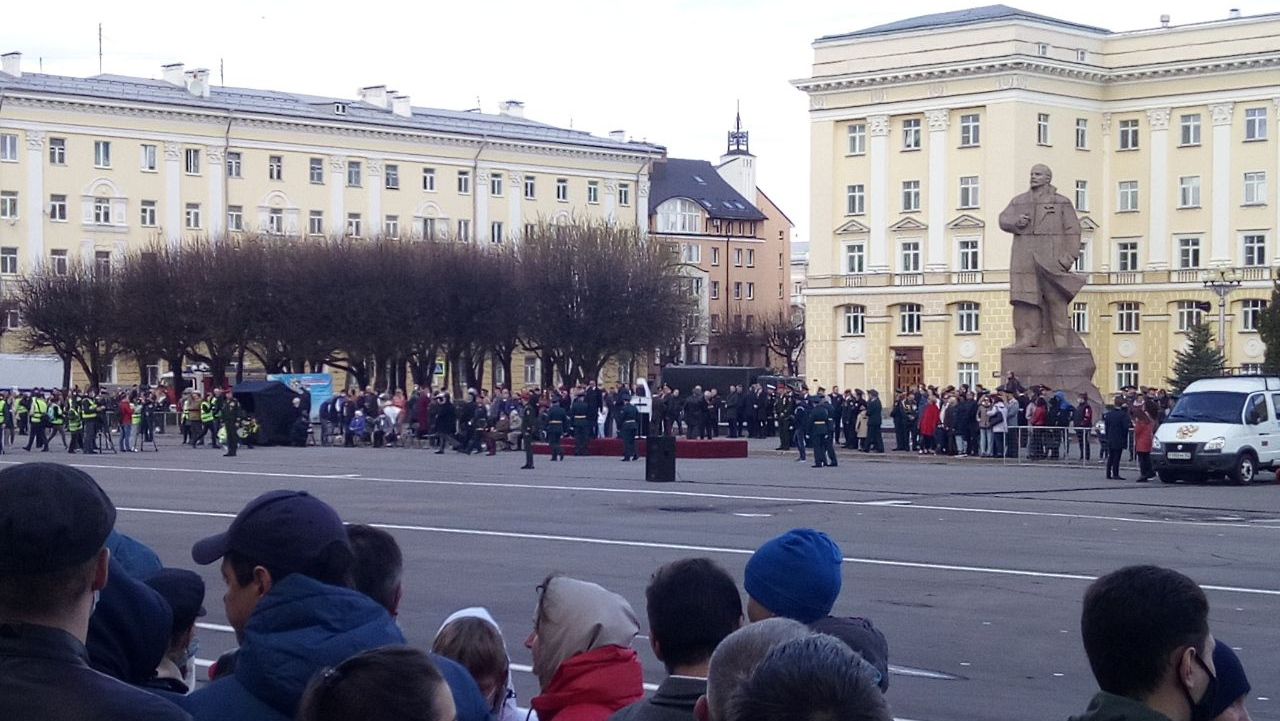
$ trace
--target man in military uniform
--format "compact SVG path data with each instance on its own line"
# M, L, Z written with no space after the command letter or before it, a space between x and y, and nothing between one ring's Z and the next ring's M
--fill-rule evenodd
M575 446L575 456L589 456L588 446L590 437L590 430L594 422L590 409L582 393L579 393L574 399L570 408L570 413L572 417Z
M560 441L566 427L568 419L568 414L562 404L553 396L551 405L548 411L546 427L547 439L550 447L551 461L563 460L564 456Z
M537 392L527 394L521 413L521 441L525 454L525 463L520 469L534 469L533 446L538 437L538 405L539 397Z
M640 412L630 401L630 394L624 390L620 397L623 402L620 413L620 433L623 444L623 461L638 460L636 439L639 428Z
M815 396L813 400L814 406L809 415L809 419L814 450L814 468L821 468L828 465L833 467L838 466L831 438L830 417L829 407L822 396Z
M784 387L780 386L775 404L775 417L780 445L776 450L787 451L791 449L792 433L792 418L794 414L794 408L790 395Z
M221 427L226 430L226 452L223 456L232 457L237 456L239 423L241 406L232 393L225 400L221 406Z

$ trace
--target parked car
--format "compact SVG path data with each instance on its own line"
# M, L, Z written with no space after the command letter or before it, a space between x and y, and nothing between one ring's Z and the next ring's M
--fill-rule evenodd
M1205 379L1189 384L1170 413L1156 431L1152 451L1153 467L1163 482L1191 481L1204 482L1210 478L1224 476L1235 485L1252 482L1260 470L1275 471L1280 459L1280 378L1255 376Z

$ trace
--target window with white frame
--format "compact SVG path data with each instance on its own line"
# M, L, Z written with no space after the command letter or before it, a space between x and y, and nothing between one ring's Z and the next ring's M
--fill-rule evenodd
M199 203L187 203L185 206L185 227L188 229L199 229L202 227L201 220L201 208Z
M979 176L961 176L959 179L959 207L962 209L970 209L979 207Z
M958 265L961 272L980 271L979 240L975 238L963 238L958 241Z
M1181 269L1194 269L1200 267L1201 253L1201 239L1197 236L1184 236L1178 238L1178 267Z
M283 156L279 155L270 155L268 158L268 174L269 180L275 181L279 181L283 180Z
M1117 260L1116 267L1119 272L1133 272L1139 270L1138 261L1138 241L1134 240L1119 241L1116 246L1117 250Z
M716 280L711 280L709 288L709 294L710 300L718 300L720 296L720 282Z
M1259 329L1259 322L1261 318L1261 314L1266 307L1267 301L1259 299L1246 299L1241 302L1241 330L1247 332L1257 332Z
M784 284L780 282L778 285L778 298L781 299L785 297L784 288Z
M140 214L139 219L141 227L153 227L157 226L157 205L155 200L142 200L140 203Z
M50 250L50 269L55 275L64 276L68 274L69 270L68 250L62 249Z
M698 233L702 231L702 212L699 206L693 201L683 198L671 198L660 204L657 209L659 232L668 233Z
M863 155L866 151L866 123L855 123L849 125L847 129L848 143L848 155Z
M459 219L457 222L457 239L461 241L469 241L471 238L471 221L468 219Z
M710 247L710 266L720 266L720 249L717 247Z
M980 374L979 363L975 362L957 362L957 384L973 388L980 382Z
M1088 150L1088 120L1084 118L1077 118L1075 122L1075 148L1079 150Z
M492 197L502 197L504 190L503 175L502 171L496 170L492 170L489 176L489 192Z
M1038 144L1044 146L1050 145L1050 117L1048 113L1037 113L1036 135Z
M1138 181L1119 181L1118 186L1118 195L1117 212L1137 212L1139 209L1139 200Z
M746 300L754 300L755 296L754 290L755 284L754 282L746 282Z
M537 356L529 355L524 356L523 368L524 370L523 374L525 386L534 386L538 385L540 381L539 360Z
M865 184L851 184L846 186L846 215L862 215L865 211Z
M746 267L751 268L755 267L755 249L746 249Z
M1089 329L1088 318L1088 307L1086 302L1075 302L1072 307L1071 314L1072 327L1075 332L1080 334L1087 333Z
M917 150L921 148L922 144L922 119L915 118L903 120L903 150Z
M866 248L863 242L845 243L845 257L846 259L845 272L849 274L860 274L865 272Z
M1115 307L1115 332L1120 333L1140 333L1140 304L1135 302L1118 302Z
M1267 194L1266 171L1253 171L1244 173L1243 205L1264 205L1267 201Z
M916 273L920 272L921 266L921 244L919 240L903 240L900 247L901 273Z
M319 157L309 158L309 183L319 185L324 184L325 171L324 168L324 159Z
M434 168L424 167L422 170L422 190L426 192L435 192L436 188L436 173Z
M1089 205L1088 181L1084 180L1077 180L1075 183L1075 206L1077 210L1087 212Z
M980 145L980 116L975 113L971 114L962 114L960 117L960 147L975 147Z
M1083 240L1080 244L1080 248L1073 267L1076 272L1088 272L1091 266L1088 261L1088 242Z
M469 195L471 192L471 176L470 171L460 170L457 173L456 185L457 193L463 195Z
M1116 374L1116 384L1115 388L1118 390L1127 387L1139 385L1139 364L1135 362L1123 362L1115 364Z
M362 187L362 161L349 160L347 163L346 184L349 187Z
M94 251L94 274L98 277L109 277L111 273L112 261L112 253L109 251Z
M920 210L921 197L919 180L910 180L902 182L902 212L914 212Z
M94 143L94 161L95 167L102 168L111 168L111 141L97 140ZM152 167L143 169L154 169L154 161Z
M910 303L899 305L899 333L902 335L917 335L921 333L922 323L922 306L918 304Z
M155 172L157 169L157 159L158 153L157 146L153 144L142 144L140 147L140 170L144 172ZM95 156L96 154L96 145L95 147Z
M94 223L98 225L111 225L111 206L109 198L101 197L95 197L93 200L93 215Z
M1087 62L1088 55L1086 49L1077 49L1076 54L1077 58L1077 62Z
M50 195L49 219L54 222L65 222L67 219L67 195Z
M733 284L733 300L742 300L742 289L743 283L739 281L735 281Z
M1135 119L1120 120L1118 124L1119 130L1119 150L1135 150L1139 148L1139 121Z
M526 199L536 199L536 176L532 175L523 175L523 197Z
M242 154L239 152L227 152L225 158L225 171L228 178L242 178Z
M18 219L19 196L17 191L0 191L0 219L13 220Z
M184 150L184 172L189 175L200 175L200 149L188 148Z
M743 267L743 255L744 251L740 248L735 248L733 255L733 267Z
M847 336L861 336L865 334L865 321L866 311L865 306L859 305L847 305L844 310L844 321L843 334Z
M400 190L399 168L397 164L386 164L384 168L384 188L388 190Z
M1201 114L1184 114L1180 116L1180 146L1196 146L1201 144Z
M243 206L237 205L229 205L227 209L227 229L230 231L242 231L244 227L243 214Z
M1242 255L1243 265L1249 267L1256 267L1266 265L1266 235L1257 233L1250 233L1242 236Z
M1200 205L1201 188L1200 183L1200 176L1180 176L1179 181L1179 187L1178 208L1198 208Z
M1046 43L1037 43L1037 55L1044 57L1049 55L1049 45Z
M283 210L279 208L271 208L268 210L267 223L267 232L271 234L278 235L283 234L284 230L284 217Z
M399 220L399 215L389 214L384 216L383 235L388 238L397 239L400 237Z
M434 240L438 238L437 218L423 218L422 221L421 233L423 238L429 240Z
M10 275L14 275L18 273L18 248L14 247L0 247L0 274Z
M0 161L5 162L18 162L19 158L18 151L18 136L14 134L5 133L0 135Z
M499 221L493 221L491 224L490 241L494 244L499 244L503 242L503 232L504 230L503 223Z
M7 309L5 316L5 326L7 330L18 330L21 326L21 315L19 309Z
M619 206L626 207L630 206L631 202L631 188L629 183L619 183L617 193L618 202Z
M592 180L587 182L587 204L599 204L599 181Z
M1255 141L1266 140L1268 136L1267 109L1263 108L1249 108L1245 110L1245 141Z
M1176 304L1176 314L1177 332L1186 333L1203 323L1203 313L1197 301L1178 301Z
M51 137L49 140L49 163L52 165L66 165L66 139L61 137Z
M358 238L362 236L362 217L360 213L347 213L346 231L347 235L354 238Z
M957 332L963 334L972 334L980 332L980 307L978 303L966 301L958 303L956 307Z
M557 178L556 183L556 200L559 202L567 202L569 198L569 182L567 178Z
M319 236L324 235L324 218L323 211L319 210L310 210L308 220L308 235Z

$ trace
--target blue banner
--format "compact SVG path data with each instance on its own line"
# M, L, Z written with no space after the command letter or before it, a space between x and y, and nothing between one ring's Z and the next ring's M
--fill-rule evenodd
M310 420L314 422L319 421L319 410L321 405L333 395L333 380L331 375L324 373L316 373L312 374L268 374L267 379L282 382L296 390L304 390L310 393Z

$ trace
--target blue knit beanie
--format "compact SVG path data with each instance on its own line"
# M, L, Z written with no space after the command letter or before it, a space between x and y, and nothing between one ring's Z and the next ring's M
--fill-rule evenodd
M1238 699L1250 691L1251 687L1239 658L1229 646L1221 640L1217 640L1212 654L1218 684L1212 708L1213 714L1211 718L1219 716Z
M755 552L746 565L744 573L744 587L750 597L776 615L808 624L828 616L841 590L842 553L838 545L822 532L807 528L799 528L787 532L768 541Z

